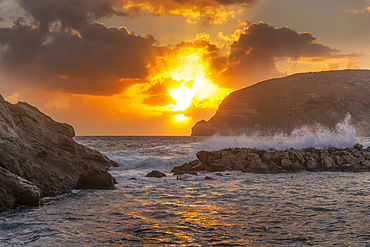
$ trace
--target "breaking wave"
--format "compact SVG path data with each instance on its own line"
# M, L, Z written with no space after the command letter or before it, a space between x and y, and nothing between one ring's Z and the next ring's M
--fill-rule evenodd
M217 135L213 136L204 143L199 143L197 148L201 150L209 150L207 151L236 147L248 147L252 148L255 147L264 149L273 148L279 150L284 150L291 147L298 149L309 147L314 147L319 149L327 147L336 147L340 148L351 147L358 142L365 146L369 146L368 141L364 138L356 137L356 130L350 123L350 116L347 116L343 122L337 124L334 131L319 125L313 126L306 126L295 130L289 135L281 133L269 137L258 135L252 135L248 136L244 135L238 136L221 136Z

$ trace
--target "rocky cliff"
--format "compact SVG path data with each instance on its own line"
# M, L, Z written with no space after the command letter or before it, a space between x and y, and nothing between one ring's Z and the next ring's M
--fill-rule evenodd
M114 187L115 180L108 172L110 166L118 166L117 164L98 152L78 144L71 138L75 135L73 127L64 123L58 123L29 104L22 102L13 105L3 99L0 94L0 208L11 207L18 205L41 205L44 196L55 196L69 191L73 189L102 188Z
M329 129L334 129L337 123L342 122L349 114L351 117L350 122L355 128L358 136L370 136L370 70L342 70L311 73L296 74L282 78L267 80L234 92L225 98L214 116L208 121L203 120L197 123L192 129L192 136L222 134L220 135L256 134L271 134L279 132L291 133L294 129L306 126L312 126L318 124Z

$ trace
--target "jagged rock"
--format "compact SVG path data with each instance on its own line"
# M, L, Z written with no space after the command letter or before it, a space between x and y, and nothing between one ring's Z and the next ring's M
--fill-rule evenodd
M271 159L276 151L274 150L266 150L263 155L262 157L262 161L266 163L268 163Z
M250 162L250 163L246 169L245 168L245 172L252 173L259 173L260 171L260 165L262 165L262 161L259 157L258 159L256 159Z
M306 168L307 166L307 170L312 171L317 171L320 167L318 163L314 161L310 160L308 160L307 163Z
M154 177L159 178L166 177L166 174L163 173L159 171L155 170L154 170L150 172L145 176L148 177Z
M358 150L361 151L363 150L363 145L356 143L358 144L355 144L353 148Z
M246 169L247 164L246 161L236 161L234 165L231 168L234 170L245 171Z
M307 171L307 169L303 166L296 162L292 164L292 170L296 172Z
M15 205L39 206L43 204L42 193L39 188L28 181L9 171L1 167L0 168L0 179L1 183L0 188L4 198L0 199L0 207L11 207Z
M305 162L305 160L301 152L300 152L296 150L290 149L289 152L289 157L292 162L296 162L300 164L301 165L303 165Z
M370 170L370 161L364 158L369 158L370 154L368 147L362 151L352 148L341 149L332 147L323 149L316 149L312 147L299 150L291 148L284 151L271 149L265 150L259 149L241 148L225 149L217 151L211 151L203 152L203 158L205 153L208 157L219 157L219 159L215 159L210 165L197 160L187 163L181 166L174 167L171 172L175 175L188 173L191 171L220 172L228 170L236 170L249 173L278 173L289 172L312 171L366 171ZM201 159L208 163L208 158ZM355 153L358 157L354 156Z
M22 102L13 105L3 99L0 94L0 166L2 170L2 175L8 178L0 180L0 206L12 207L19 204L30 205L36 205L42 202L41 198L45 196L55 196L79 188L102 188L113 187L116 181L108 172L110 166L119 166L97 151L90 149L78 144L72 139L75 134L73 127L64 123L58 123L29 104Z
M329 71L297 74L281 78L267 80L233 92L223 100L214 116L207 121L203 120L195 124L192 129L192 136L211 136L215 134L226 135L235 135L244 134L249 135L257 133L266 134L272 134L284 132L290 134L295 129L318 124L331 130L335 130L336 125L344 120L348 114L352 115L350 122L356 129L356 133L360 136L370 136L370 108L369 103L370 93L368 86L370 75L370 70L342 70L340 71Z
M328 157L327 157L325 158L324 158L322 162L323 168L327 171L334 171L336 167L335 166L335 162L332 158Z
M370 161L366 160L367 161L364 161L360 164L363 166L365 166L369 168L370 170Z
M214 178L207 176L206 175L205 180L216 180Z
M212 152L204 151L200 151L198 152L197 152L196 156L201 162L205 164L209 164L213 162L216 158L216 155Z
M290 159L284 158L286 159L282 159L281 162L281 167L286 170L291 170L292 168L293 163Z
M237 153L235 155L235 160L238 161L243 161L247 159L248 151L244 149L241 150Z
M211 164L210 167L210 171L213 172L222 172L227 170L227 163L224 163L220 161L222 160L217 160Z
M227 156L223 156L221 159L221 163L225 164L225 166L227 166L231 167L235 164L236 160L234 155L229 155Z

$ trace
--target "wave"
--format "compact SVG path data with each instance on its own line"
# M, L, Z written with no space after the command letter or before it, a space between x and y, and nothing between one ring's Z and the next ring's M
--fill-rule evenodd
M160 146L144 148L137 150L130 150L110 152L105 153L109 158L117 162L120 166L117 170L137 170L160 169L168 171L174 167L195 160L197 151L204 150L213 151L228 148L240 147L259 148L266 149L273 148L279 150L284 150L291 147L298 149L309 147L314 147L318 149L329 147L336 147L340 148L351 147L357 143L360 143L367 147L369 146L369 139L362 139L356 136L356 130L350 123L350 115L344 121L338 124L334 130L330 130L319 125L313 126L307 126L294 130L290 135L284 134L277 134L273 136L262 136L257 134L249 136L244 135L238 136L223 136L215 135L202 142L193 143L173 144L165 146Z
M193 147L197 144L193 143L188 144L180 144L165 146L160 146L152 148L147 148L139 150L133 151L126 151L106 152L105 154L111 159L120 164L119 170L144 170L152 168L158 169L162 168L166 170L171 169L175 166L181 165L185 163L195 159L196 149Z
M309 147L314 147L319 149L327 147L336 147L340 148L351 147L357 143L361 143L365 146L369 146L368 140L355 136L356 132L355 128L350 123L350 116L347 116L343 122L337 124L335 130L331 130L320 125L308 126L296 129L289 135L281 133L273 136L262 136L257 134L248 136L244 135L236 136L221 136L217 135L213 136L205 142L197 144L197 149L212 151L226 148L241 147L248 147L253 148L253 147L265 149L272 148L279 150L284 150L291 147L298 149Z

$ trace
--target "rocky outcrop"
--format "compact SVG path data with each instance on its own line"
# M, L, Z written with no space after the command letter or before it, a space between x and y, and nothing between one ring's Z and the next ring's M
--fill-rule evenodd
M115 180L108 172L110 166L119 166L97 151L90 149L78 144L71 138L75 136L73 127L64 123L58 123L29 104L22 102L13 105L3 99L0 94L0 207L12 207L19 204L24 205L37 205L42 204L42 198L46 196L55 196L69 191L73 189L102 188L114 187Z
M358 136L370 136L370 70L345 70L341 71L332 71L298 74L286 77L264 81L243 89L234 92L224 99L216 113L209 121L201 120L192 129L192 136L208 136L216 134L224 135L251 134L273 134L277 132L284 132L289 134L295 129L305 126L313 126L318 124L329 129L334 129L336 125L344 120L347 115L351 115L351 123L356 129Z
M166 174L163 173L156 170L154 170L150 172L145 176L148 177L154 177L159 178L166 177Z
M312 147L301 149L297 149L291 148L284 151L272 149L244 148L232 148L215 151L199 151L196 155L198 159L180 166L175 167L171 170L174 174L183 173L189 173L194 171L218 172L236 170L249 173L280 173L310 171L333 171L356 172L366 172L370 171L370 147L364 150L362 145L357 144L352 148L349 147L344 149L331 147L323 149L316 149Z

